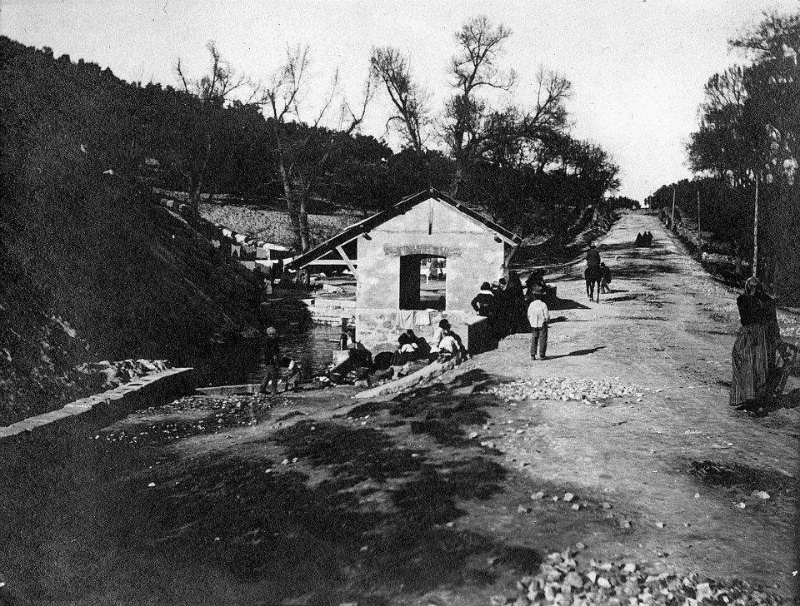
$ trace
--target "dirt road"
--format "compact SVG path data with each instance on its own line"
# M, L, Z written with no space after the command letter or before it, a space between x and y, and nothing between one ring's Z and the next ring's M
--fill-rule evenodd
M497 350L472 358L440 383L393 400L360 403L346 390L311 392L273 402L246 397L190 397L132 415L108 427L89 428L66 439L4 452L0 497L0 579L20 603L153 604L488 604L493 596L510 594L520 576L535 571L546 553L583 542L582 560L633 561L651 571L693 572L719 579L734 577L769 587L789 600L796 597L798 409L781 410L759 420L731 411L727 404L731 346L736 328L735 295L709 279L697 264L681 252L652 216L624 215L603 241L602 256L614 271L613 291L598 304L586 301L579 262L552 277L565 304L553 312L548 361L530 362L527 334L507 337ZM635 234L648 228L656 236L653 249L632 249ZM797 332L796 320L785 318L784 329Z

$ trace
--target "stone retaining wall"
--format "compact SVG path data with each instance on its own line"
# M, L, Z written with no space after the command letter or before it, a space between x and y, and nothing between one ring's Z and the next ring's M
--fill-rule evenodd
M202 217L216 224L224 225L235 231L249 235L268 242L289 246L294 243L294 232L287 212L260 209L237 205L228 205L201 203L199 209ZM312 246L332 237L363 218L354 214L328 215L308 214L308 221L311 234Z
M31 417L5 427L0 427L0 441L28 438L61 433L66 433L75 423L80 421L111 420L147 405L184 393L193 387L193 368L172 368L138 378L111 390L75 401L58 410Z

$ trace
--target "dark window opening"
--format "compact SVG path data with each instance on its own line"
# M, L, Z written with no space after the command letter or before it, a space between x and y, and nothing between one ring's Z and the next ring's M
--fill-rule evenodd
M427 309L433 309L442 311L446 309L446 258L441 256L419 255L406 255L400 257L400 298L399 305L400 309L418 310Z

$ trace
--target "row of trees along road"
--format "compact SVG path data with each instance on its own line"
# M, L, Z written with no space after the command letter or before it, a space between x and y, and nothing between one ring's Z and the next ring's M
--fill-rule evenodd
M691 135L687 148L689 164L697 178L662 187L648 199L650 206L670 211L674 194L679 215L698 220L697 197L700 193L700 221L704 231L711 231L719 239L727 241L742 259L753 259L755 202L758 197L758 250L757 273L780 294L796 300L800 285L800 177L797 171L800 158L800 68L797 61L800 50L800 14L784 15L767 13L757 27L730 41L731 48L739 52L745 61L711 77L705 87L705 101L700 108L700 128Z
M307 47L288 48L283 65L261 85L238 73L224 60L213 41L207 46L211 58L209 72L197 79L188 78L179 62L176 71L185 93L199 99L200 129L206 131L196 141L189 168L182 165L183 158L166 158L165 167L185 177L195 211L202 194L221 190L226 172L242 175L231 166L229 171L213 162L215 147L226 143L217 131L225 126L218 114L227 110L255 121L247 112L257 106L264 121L248 131L253 150L268 148L270 164L262 173L248 173L262 175L262 189L275 196L277 187L289 213L299 250L311 247L307 215L316 198L352 204L366 210L378 209L424 187L438 187L468 202L482 204L495 219L528 232L534 225L552 229L591 204L600 204L605 194L618 188L618 168L603 149L593 143L571 139L566 104L571 94L571 83L563 76L541 68L537 76L537 95L530 108L508 103L517 78L514 71L501 68L502 55L512 31L482 16L470 19L455 34L456 50L450 61L449 77L453 89L444 107L437 111L432 106L431 97L413 77L408 57L393 47L374 48L369 59L369 71L360 97L354 104L340 94L337 73L322 94L309 77L310 53ZM385 128L399 133L405 147L395 155L385 143L357 132L379 91L393 110ZM247 88L246 100L231 99ZM226 153L229 163L237 156Z

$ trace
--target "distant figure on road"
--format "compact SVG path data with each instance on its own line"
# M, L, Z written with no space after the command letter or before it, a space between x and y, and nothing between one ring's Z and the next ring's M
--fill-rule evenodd
M272 382L272 394L276 396L278 387L278 369L281 360L280 349L277 337L277 330L273 327L266 328L266 337L263 344L263 352L265 368L265 374L259 390L259 394L266 394L268 385Z
M545 360L548 334L549 310L547 306L542 300L542 294L538 291L533 292L533 299L528 308L528 318L531 328L532 333L530 350L531 360L535 360L538 353L538 360Z
M733 376L730 397L730 405L742 409L755 411L770 404L774 395L770 389L770 383L777 373L777 347L781 340L774 301L766 293L761 282L756 277L751 277L745 283L744 293L736 299L740 314L741 324L732 352Z

